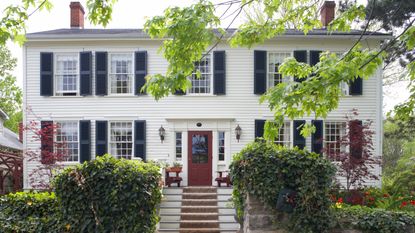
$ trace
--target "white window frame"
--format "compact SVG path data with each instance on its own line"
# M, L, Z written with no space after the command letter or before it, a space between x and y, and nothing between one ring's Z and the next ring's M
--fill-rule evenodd
M276 140L274 140L274 143L288 148L292 148L293 144L293 138L292 131L293 133L292 127L293 125L291 121L284 121L284 125L279 128L278 133ZM283 136L283 140L280 140L280 133L283 128L284 131ZM287 136L289 137L288 140L284 137ZM288 132L285 131L288 130Z
M339 85L340 90L343 95L346 96L350 96L349 92L349 88L350 88L348 83L344 82L341 82ZM345 52L343 51L334 51L331 53L335 53L338 58L342 57Z
M191 96L200 96L213 95L213 78L214 72L213 67L214 69L213 62L213 52L212 52L208 54L205 54L202 56L209 57L210 61L210 66L209 64L210 70L210 88L209 86L210 91L207 93L193 93L189 91L193 88L193 84L192 87L187 89L186 94L186 95ZM189 77L189 81L192 82L192 77ZM194 72L193 71L192 76L196 74L196 72ZM197 79L196 76L195 78ZM202 72L201 74L203 74Z
M65 159L65 160L60 161L61 163L68 164L75 164L80 162L80 134L79 125L79 121L75 120L56 120L58 121L53 121L53 124L56 125L63 123L75 123L76 127L75 127L77 134L77 141L71 141L71 143L76 143L78 147L78 155L77 153L78 160L76 161L69 161ZM57 133L54 133L53 135L54 145L53 147L54 153L57 153L57 149L55 143L58 144L56 143L63 142L61 141L58 142L57 137L58 136ZM56 131L58 130L57 128Z
M134 94L135 80L134 74L135 76L135 64L134 53L132 52L126 52L121 51L119 52L109 52L108 55L108 76L107 74L108 79L107 84L108 90L107 90L109 95L112 96L133 96ZM127 55L131 56L132 66L131 81L130 80L131 86L131 92L129 93L113 93L112 90L112 76L118 74L116 73L112 73L112 56L114 56L115 55Z
M174 134L175 132L174 150L175 148L174 152L176 161L182 161L183 159L183 131L175 131ZM178 139L177 135L179 134L181 135L180 140L180 144L181 156L179 159L177 156L177 148L179 148L177 144Z
M53 84L54 88L53 93L54 91L54 96L62 97L79 96L80 92L80 56L78 52L60 52L58 53L54 53L53 58ZM66 93L72 93L75 91L58 91L58 80L57 76L64 75L62 74L58 74L58 66L57 64L59 55L60 56L71 56L76 57L76 73L75 71L76 79L76 88L75 95L63 95Z
M266 79L267 85L267 89L274 87L276 85L270 85L271 80L270 79L270 75L273 74L277 74L276 72L272 71L272 73L269 69L270 63L270 58L271 54L288 54L288 56L284 58L285 61L285 58L292 57L293 55L293 51L267 51L267 65L266 63L267 68ZM292 77L284 77L283 75L282 79L282 83L292 81ZM275 84L275 79L274 82Z
M324 131L323 136L324 148L329 149L329 144L332 144L336 142L342 138L342 137L347 136L348 130L347 126L347 122L343 120L327 120L329 121L324 121ZM343 124L344 126L343 133L345 134L341 134L341 130L339 135L335 134L334 137L340 137L335 140L327 140L327 137L330 136L326 133L332 128L327 126L330 124L336 124L336 128L338 124ZM339 149L341 153L342 152L346 152L347 150L347 148L341 145L340 145L338 149L336 146L336 150ZM331 132L330 135L332 135Z
M123 158L132 160L133 158L134 160L134 136L135 138L134 122L129 120L118 120L116 121L109 121L108 124L108 153L109 153L114 157L118 159ZM131 154L130 158L126 158L125 156L120 156L112 153L112 146L118 142L116 141L113 142L111 136L111 132L112 126L111 128L112 123L130 123L131 125L131 133L132 131L131 140ZM123 143L129 143L127 142L120 142Z

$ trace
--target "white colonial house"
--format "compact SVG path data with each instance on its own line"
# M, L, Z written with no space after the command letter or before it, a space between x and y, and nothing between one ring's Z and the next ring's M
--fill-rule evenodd
M316 64L320 51L330 51L340 53L347 51L361 35L362 31L338 32L329 33L325 28L310 31L307 36L297 30L287 30L285 34L252 48L232 48L222 42L209 54L196 64L202 75L200 79L189 77L193 86L184 93L179 93L157 101L151 96L140 92L147 74L165 73L168 64L158 50L163 40L151 39L142 29L87 29L83 28L84 12L81 4L71 3L71 21L70 28L52 30L27 34L27 41L23 47L24 67L24 105L27 110L24 117L25 122L38 121L42 127L55 122L60 126L53 138L57 142L66 141L70 154L64 164L71 165L86 161L107 153L119 158L153 160L160 160L168 162L181 161L183 165L183 185L215 185L216 172L227 170L233 155L262 134L265 120L274 118L266 104L259 104L260 97L269 88L281 82L292 82L296 80L280 76L278 67L286 57L294 56L298 61ZM345 115L354 109L358 109L360 121L371 120L374 132L374 155L382 155L382 71L380 67L375 75L367 80L360 80L342 86L343 94L338 109L330 113L326 119L314 120L311 116L291 121L287 119L276 142L291 147L296 146L317 152L326 144L332 143L346 132ZM363 36L363 45L372 49L378 48L382 40L389 38L386 34L366 32ZM24 134L24 150L54 150L40 141L33 140L30 131ZM296 128L304 122L313 122L318 132L304 139ZM26 160L24 164L24 187L30 188L28 176L41 162ZM322 21L325 26L334 17L334 5L326 4L322 10ZM164 138L159 135L161 129L165 130ZM236 30L229 30L227 36L232 35ZM240 134L236 134L236 127L240 128Z

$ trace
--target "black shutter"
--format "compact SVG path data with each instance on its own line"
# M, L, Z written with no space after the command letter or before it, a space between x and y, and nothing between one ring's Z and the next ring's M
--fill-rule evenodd
M349 83L349 95L362 95L363 89L363 79L360 77L358 77Z
M306 145L306 139L302 136L300 132L301 132L302 128L306 122L305 120L294 120L293 122L293 126L294 134L293 132L294 137L293 138L293 142L294 146L296 146L300 149L304 149Z
M82 163L91 159L91 125L90 120L81 120L79 123L80 146L79 155L80 153L80 163Z
M41 163L44 164L53 164L55 161L53 154L53 143L54 145L53 138L53 121L41 121Z
M349 130L350 150L350 155L355 158L357 159L361 159L362 158L363 150L363 138L362 132L363 134L363 128L362 121L360 120L351 120L353 121L349 121Z
M135 52L135 95L145 94L142 91L141 93L141 89L144 85L146 81L145 78L147 74L147 51L139 51Z
M267 59L267 53L268 52L264 51L255 50L254 53L254 94L264 94L266 91L266 71L267 63L266 65Z
M108 80L107 82L108 66L108 61L107 52L96 52L95 55L95 74L96 78L95 83L96 81L96 95L107 95L107 86Z
M88 95L92 95L92 52L81 52L80 55L80 95L84 96Z
M294 51L294 57L297 61L298 62L307 63L307 51L305 50L298 50ZM305 80L306 79L301 79L297 77L294 77L294 81L299 82L301 82Z
M214 51L213 54L214 69L213 73L214 85L213 90L215 95L222 95L226 94L226 62L225 51Z
M107 153L108 149L108 142L107 137L108 133L107 129L108 125L107 121L96 121L96 156L101 156Z
M309 62L310 60L310 65L313 66L317 64L320 60L320 55L322 51L312 50L310 52L310 57Z
M144 120L137 120L134 122L135 128L134 126L135 130L134 135L135 136L134 141L134 157L139 158L140 158L145 161L146 159L146 121Z
M178 90L176 90L174 94L177 95L186 95L186 92L185 92L180 89Z
M53 96L53 53L47 52L41 52L40 55L40 95L43 96Z
M262 138L264 134L264 128L266 120L260 120L256 119L255 122L255 139L258 138Z
M321 120L312 120L312 124L313 124L316 130L311 136L312 149L312 153L313 152L320 154L322 153L323 145L323 134L324 130L323 121Z

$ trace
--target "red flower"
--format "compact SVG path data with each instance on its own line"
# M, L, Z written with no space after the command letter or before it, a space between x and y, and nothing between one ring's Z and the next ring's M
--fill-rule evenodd
M390 195L386 193L382 195L384 196L383 197L387 198L387 197L391 196Z
M415 200L411 200L410 203L410 204L415 206Z
M369 192L366 192L364 193L366 197L367 196L371 193Z
M407 206L408 203L405 201L403 201L400 206L400 208L402 208L406 206Z
M343 198L339 197L341 198L338 198L337 202L339 203L343 203Z

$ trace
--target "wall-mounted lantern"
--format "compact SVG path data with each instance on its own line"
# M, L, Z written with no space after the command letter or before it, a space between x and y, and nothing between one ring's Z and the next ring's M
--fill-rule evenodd
M239 123L235 129L235 133L237 141L239 142L242 132L242 130L240 126L239 127Z
M162 144L165 138L165 130L162 125L159 129L159 134L161 142Z

